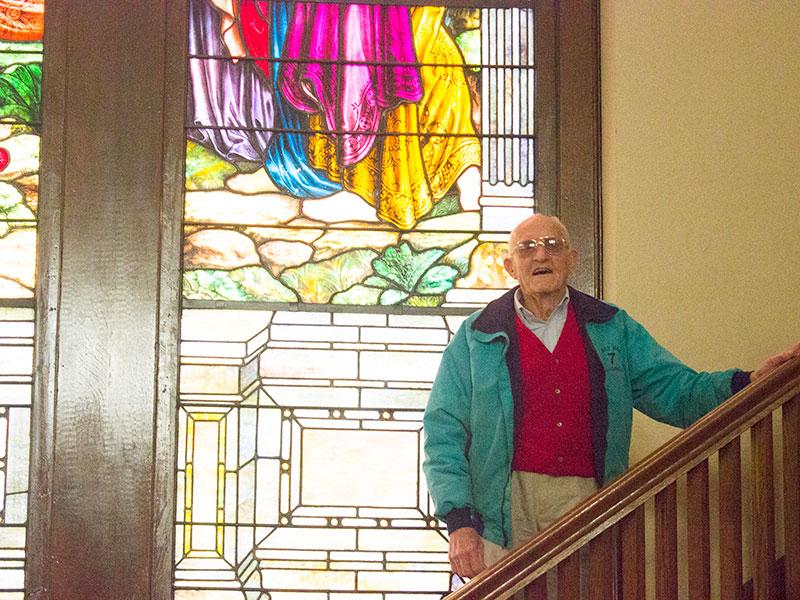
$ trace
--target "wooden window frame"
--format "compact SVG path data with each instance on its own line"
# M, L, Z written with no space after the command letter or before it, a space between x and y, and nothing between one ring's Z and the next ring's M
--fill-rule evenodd
M45 20L43 108L37 272L35 366L26 582L28 596L37 600L97 597L165 600L173 596L176 417L181 264L187 0L116 2L104 0L48 0ZM589 293L601 293L601 237L599 142L599 4L589 1L535 0L536 120L536 210L561 216L583 254L575 283Z

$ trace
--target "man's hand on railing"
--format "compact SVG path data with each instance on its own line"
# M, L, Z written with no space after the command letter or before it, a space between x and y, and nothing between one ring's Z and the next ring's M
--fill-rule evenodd
M780 353L767 358L756 370L751 373L750 378L751 383L756 381L762 378L793 358L800 358L800 341L797 344Z
M451 566L454 572L462 577L473 577L485 569L483 540L475 529L470 527L463 527L451 533L449 539L449 558Z

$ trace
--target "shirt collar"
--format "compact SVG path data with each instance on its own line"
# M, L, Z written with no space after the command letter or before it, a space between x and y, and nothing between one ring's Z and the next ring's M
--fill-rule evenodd
M520 316L524 320L530 323L537 323L544 324L551 320L553 316L565 310L570 299L570 294L569 287L566 287L564 295L562 299L552 312L548 319L544 320L537 317L522 304L521 297L521 288L517 289L514 295L514 303L516 311Z

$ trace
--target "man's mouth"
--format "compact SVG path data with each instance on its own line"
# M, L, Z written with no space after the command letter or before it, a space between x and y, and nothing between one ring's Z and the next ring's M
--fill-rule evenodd
M550 274L552 273L552 269L545 267L541 267L534 269L533 274L534 276Z

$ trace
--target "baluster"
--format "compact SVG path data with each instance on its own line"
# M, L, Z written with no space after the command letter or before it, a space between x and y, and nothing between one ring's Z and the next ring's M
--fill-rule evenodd
M775 589L772 576L775 553L774 524L773 442L772 414L769 414L751 428L752 452L753 510L753 574L754 600L772 600Z
M589 542L589 567L588 582L589 600L608 600L613 598L614 588L613 529L607 529Z
M785 571L785 598L800 598L800 394L783 405L783 461L784 505Z
M641 505L622 519L619 526L620 532L620 546L621 600L642 600L645 596L645 532L644 505Z
M558 598L575 599L580 599L580 578L581 574L580 563L580 550L575 552L560 562L558 566Z
M742 585L742 560L741 481L741 439L737 437L719 450L719 545L720 567L720 597L735 600L740 592Z
M677 600L677 505L676 484L672 483L655 496L655 536L656 568L656 599L661 600Z
M547 575L543 574L533 581L525 588L524 599L527 600L548 600L547 583ZM516 598L515 594L514 598Z
M688 583L689 597L695 600L707 600L710 596L710 557L709 524L709 482L708 461L704 460L687 473L687 535Z

